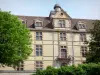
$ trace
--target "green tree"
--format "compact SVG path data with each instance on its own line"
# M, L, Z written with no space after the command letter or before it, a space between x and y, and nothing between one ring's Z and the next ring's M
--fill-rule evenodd
M89 43L89 52L87 54L86 62L89 63L94 62L92 63L96 63L100 62L100 20L98 20L93 23L94 25L94 27L91 31L90 29L91 35L91 39Z
M18 18L18 17L11 14L10 12L0 11L0 64L9 66L13 65L17 66L15 65L18 65L18 63L26 59L27 59L27 58L30 54L32 52L31 45L30 33L29 31L23 23L22 25L22 23Z

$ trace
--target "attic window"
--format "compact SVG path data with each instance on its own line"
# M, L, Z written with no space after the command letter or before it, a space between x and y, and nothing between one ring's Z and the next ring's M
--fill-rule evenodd
M41 27L42 26L42 22L36 22L35 25L37 27Z
M80 22L78 23L79 29L86 29L86 26L84 22Z
M25 21L22 21L22 24L25 24Z
M85 29L86 28L85 24L79 24L79 28L81 29Z
M65 20L59 20L58 24L59 22L59 27L64 28L65 26Z

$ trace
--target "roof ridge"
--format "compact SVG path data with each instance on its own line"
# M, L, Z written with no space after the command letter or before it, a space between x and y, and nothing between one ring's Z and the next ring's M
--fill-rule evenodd
M84 19L80 18L73 18L71 19L75 19L80 20L78 19L83 20L100 20L100 19L88 19L82 18Z
M15 15L18 16L29 17L40 17L47 18L47 16L33 16L21 15Z

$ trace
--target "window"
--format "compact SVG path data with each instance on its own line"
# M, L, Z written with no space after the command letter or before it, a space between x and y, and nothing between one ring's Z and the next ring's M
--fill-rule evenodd
M36 45L36 56L42 56L42 45Z
M42 32L36 32L36 40L42 40Z
M36 22L35 25L37 27L41 27L42 26L42 22Z
M79 24L79 28L82 29L86 29L86 25L84 24Z
M22 24L25 24L25 21L22 21Z
M66 33L60 33L60 40L65 41L66 39Z
M60 14L63 15L63 13Z
M61 52L60 55L61 53L61 58L66 58L67 55L66 46L61 46L60 48Z
M65 20L59 20L59 27L63 28L64 26L65 28Z
M16 68L17 71L23 71L24 69L24 63L22 62L20 62L18 66Z
M86 29L86 23L82 21L79 21L78 24L80 29Z
M36 67L36 71L38 69L42 70L43 68L43 62L41 61L36 61L36 65L35 63Z
M81 33L80 36L80 41L84 42L85 40L86 42L86 34L85 33Z
M86 57L87 49L87 47L83 46L81 46L81 51L82 57Z

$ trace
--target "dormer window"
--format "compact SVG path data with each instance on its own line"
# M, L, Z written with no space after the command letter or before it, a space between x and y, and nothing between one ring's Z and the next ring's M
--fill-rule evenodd
M22 24L25 24L25 21L22 21Z
M82 29L86 29L86 25L84 24L79 24L79 28Z
M65 26L65 20L59 20L59 27L64 28Z
M78 23L78 28L81 29L86 29L86 24L84 22L80 21Z
M20 18L18 18L21 22L22 24L26 24L25 20L24 20Z
M35 25L37 27L42 27L42 22L36 22Z

